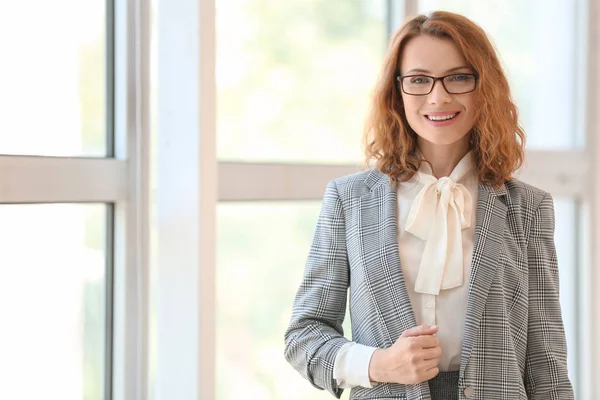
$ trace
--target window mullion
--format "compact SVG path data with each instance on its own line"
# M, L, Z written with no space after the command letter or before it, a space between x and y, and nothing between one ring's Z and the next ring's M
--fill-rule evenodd
M582 15L587 16L585 24L588 28L585 43L587 71L582 80L586 82L586 116L585 120L586 146L590 153L590 168L587 181L590 195L584 207L585 213L582 219L590 238L585 247L586 261L580 275L580 287L581 291L580 304L581 308L580 313L579 340L585 348L581 353L580 369L581 373L579 379L583 392L577 394L578 398L597 398L600 394L600 380L593 377L600 376L600 346L595 338L595 332L600 331L600 289L600 272L596 265L600 259L600 213L597 208L600 203L600 142L598 138L600 134L600 115L597 111L600 106L600 74L598 70L600 63L600 28L596 22L600 16L600 4L596 1L583 1L580 6L585 8Z
M126 197L114 204L113 324L112 400L144 400L148 398L148 363L149 345L148 341L149 323L149 232L149 98L150 0L124 0L114 2L114 112L114 157L127 165L122 177L125 183Z

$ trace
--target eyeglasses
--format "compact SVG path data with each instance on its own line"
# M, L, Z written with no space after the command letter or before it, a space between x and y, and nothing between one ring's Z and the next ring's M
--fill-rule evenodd
M453 74L441 77L436 77L424 75L417 75L397 76L396 79L404 93L410 95L421 96L430 94L434 86L436 81L440 80L445 90L450 94L462 94L471 92L475 90L478 76L475 74L463 74Z

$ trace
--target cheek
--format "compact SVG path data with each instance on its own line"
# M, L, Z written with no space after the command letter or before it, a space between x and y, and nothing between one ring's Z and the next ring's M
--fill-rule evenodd
M404 108L405 114L408 120L418 120L419 114L418 116L418 111L420 107L414 100L415 99L404 99Z
M463 105L466 110L468 110L469 115L473 118L475 117L476 113L476 103L475 98L476 97L472 96L462 103L464 104Z
M414 108L409 106L405 105L404 110L406 118L407 121L410 127L414 130L416 130L419 122L419 117Z
M476 117L476 110L474 109L474 105L471 104L468 109L468 116L467 123L472 126L474 125Z

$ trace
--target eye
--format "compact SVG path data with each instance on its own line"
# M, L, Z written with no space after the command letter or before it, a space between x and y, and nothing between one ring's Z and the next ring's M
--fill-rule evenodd
M464 82L469 81L473 79L473 76L468 74L455 74L457 75L452 75L448 77L451 82Z
M426 76L411 76L409 79L409 83L413 85L430 84L432 79Z

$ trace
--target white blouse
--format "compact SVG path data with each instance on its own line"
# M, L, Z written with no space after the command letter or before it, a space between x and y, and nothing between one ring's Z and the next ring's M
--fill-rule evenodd
M476 211L478 196L478 178L474 165L473 153L469 152L458 164L449 176L436 179L432 174L429 164L422 163L418 172L411 180L399 183L397 187L398 225L398 237L401 266L407 289L418 325L439 325L438 337L442 351L439 366L440 371L459 371L460 365L463 327L465 320L471 261L474 244ZM351 388L357 386L372 387L367 373L371 357L376 348L349 341L339 350L334 363L334 377L341 388Z

